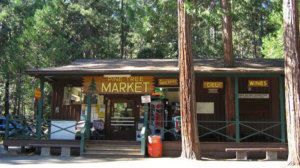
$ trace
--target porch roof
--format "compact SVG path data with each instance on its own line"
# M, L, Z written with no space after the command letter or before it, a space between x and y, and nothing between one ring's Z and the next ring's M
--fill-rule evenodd
M79 59L74 61L68 65L56 67L52 67L36 69L32 69L25 71L25 73L33 76L48 75L54 75L58 74L65 75L85 75L108 74L174 74L179 73L178 63L178 59ZM224 74L227 73L235 73L239 74L246 73L261 73L280 74L284 73L284 59L236 59L234 67L224 67L224 59L194 59L194 69L195 73L203 74L212 73Z

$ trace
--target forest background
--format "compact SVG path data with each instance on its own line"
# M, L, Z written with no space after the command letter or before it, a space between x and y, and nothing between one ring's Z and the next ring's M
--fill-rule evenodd
M76 59L104 59L117 58L121 59L142 58L178 58L177 9L177 0L0 0L0 116L6 114L26 115L33 114L36 102L34 98L34 91L39 85L39 81L24 74L26 69L65 65ZM234 58L283 58L283 34L282 11L282 0L231 0L231 7ZM223 58L222 27L222 20L223 14L220 0L197 0L186 5L188 13L192 14L192 46L194 58ZM44 112L46 118L50 113L51 86L47 85L45 89L45 97Z

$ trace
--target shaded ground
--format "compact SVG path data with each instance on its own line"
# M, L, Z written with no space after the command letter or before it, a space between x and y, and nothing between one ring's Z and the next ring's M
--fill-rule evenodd
M0 167L2 168L12 167L33 168L35 167L44 168L44 166L58 168L58 167L69 168L67 167L74 168L78 167L83 168L97 168L143 168L174 168L178 167L183 168L243 168L279 168L283 167L286 163L286 161L265 161L261 160L251 161L219 160L214 160L205 158L201 161L194 161L186 160L179 158L147 158L137 159L133 158L129 159L112 158L104 158L100 159L96 158L72 157L67 158L58 156L44 157L39 156L32 153L20 153L20 148L10 148L8 153L2 150L4 146L0 145Z

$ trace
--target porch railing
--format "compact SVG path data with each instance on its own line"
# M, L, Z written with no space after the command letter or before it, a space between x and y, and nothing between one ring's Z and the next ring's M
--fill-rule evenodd
M38 130L38 126L37 119L31 118L33 117L14 115L8 115L7 114L6 119L5 139L39 139L38 133L37 128ZM76 131L74 132L67 129L69 129L73 127L78 128L81 123L76 121L74 125L70 125L64 128L58 125L52 123L51 121L66 121L64 120L57 120L43 119L41 122L41 134L40 139L50 139L52 134L53 135L62 131L66 132L69 134L74 134L74 135L76 139ZM51 131L51 127L56 129L54 130L56 131Z
M204 140L206 137L208 141L212 137L214 138L219 137L216 141L223 141L244 142L248 141L255 142L257 141L257 137L262 138L258 141L278 141L283 143L287 141L284 140L286 132L279 128L283 127L281 121L238 121L240 122L232 121L198 121L199 138ZM5 139L38 139L37 132L37 120L30 117L22 116L7 115L6 120ZM67 129L74 126L78 128L78 123L75 124L66 128L63 128L56 125L52 124L52 126L57 128L56 132L51 132L51 120L46 120L42 120L42 132L41 139L50 139L51 135L60 131L64 131L75 134L76 138L76 133ZM163 134L166 136L168 134L172 136L172 140L181 140L180 126L180 122L176 124L174 121L164 121L162 122L158 122L164 124ZM143 125L141 149L144 154L147 141L147 132L148 124L147 122ZM87 131L87 125L86 123L78 136L77 134L77 138L81 138L81 150L84 150L85 139L88 138ZM228 131L229 127L232 127L231 130L234 133L229 134ZM237 124L239 129L235 129ZM146 121L149 119L145 118Z
M284 143L283 138L287 136L285 136L286 131L278 133L278 130L281 130L282 125L281 121L238 121L240 122L232 121L198 121L198 126L199 138L202 142L206 140L211 141L213 137L215 141L221 141L244 142L249 141L253 142L260 141L270 141L272 140ZM164 121L165 126L162 133L166 136L167 140L174 140L176 141L181 139L181 133L180 131L181 127L180 122L178 125L173 121ZM236 128L237 123L239 127L238 131ZM152 130L152 134L155 134L155 130ZM172 137L167 137L167 134L171 135ZM231 133L228 133L228 130L231 130Z

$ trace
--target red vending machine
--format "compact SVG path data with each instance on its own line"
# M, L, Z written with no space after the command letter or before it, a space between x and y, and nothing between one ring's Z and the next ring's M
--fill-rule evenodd
M151 102L150 107L150 108L149 127L152 135L160 135L162 140L164 139L164 113L165 115L164 108L164 101L162 100L155 100Z

